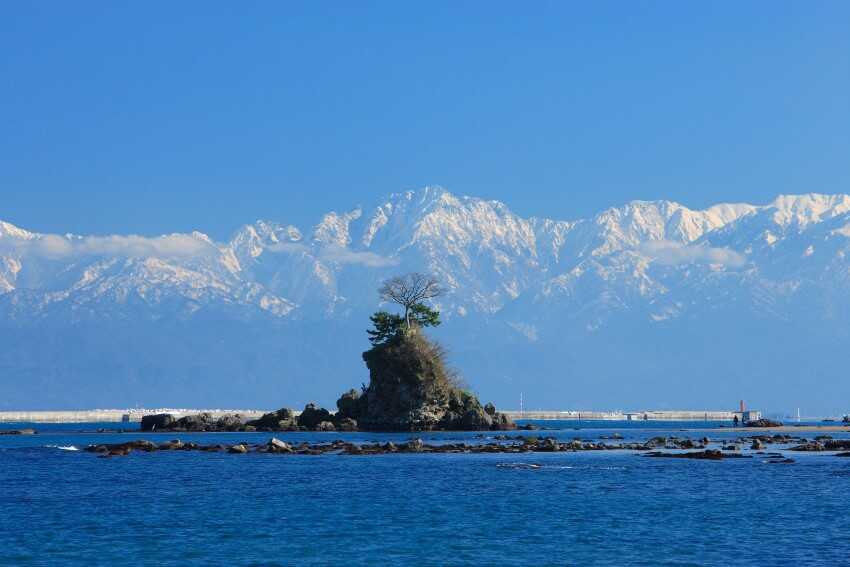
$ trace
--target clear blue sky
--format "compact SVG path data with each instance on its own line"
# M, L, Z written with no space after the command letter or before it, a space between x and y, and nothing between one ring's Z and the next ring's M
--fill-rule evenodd
M777 193L850 191L850 2L426 2L53 2L1 2L0 7L0 218L38 231L94 233L131 232L145 234L200 229L222 239L239 225L261 217L308 226L324 211L371 203L389 192L438 183L454 192L504 200L520 214L574 219L631 199L670 198L697 207L723 200L766 201Z

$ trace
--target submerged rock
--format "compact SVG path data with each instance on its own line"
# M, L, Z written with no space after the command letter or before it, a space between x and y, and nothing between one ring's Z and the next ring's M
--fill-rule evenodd
M779 427L784 426L782 422L772 420L764 418L760 418L760 419L748 421L744 424L745 427L758 428Z
M721 460L724 458L737 457L741 457L741 455L731 454L725 454L718 450L708 449L710 450L688 452L684 453L667 453L656 451L644 454L648 457L667 458L697 459L706 460Z

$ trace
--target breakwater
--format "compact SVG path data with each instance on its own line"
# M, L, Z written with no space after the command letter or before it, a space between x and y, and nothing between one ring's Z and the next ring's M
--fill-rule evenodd
M111 423L130 422L140 422L143 416L164 413L169 413L177 418L207 412L217 418L228 414L239 414L248 419L258 418L265 412L260 410L202 409L185 409L163 408L161 409L106 409L54 411L6 411L0 412L0 423L18 422L23 423L96 423L107 422Z
M504 413L514 420L523 419L544 420L587 421L733 421L736 417L742 422L761 419L761 412L752 410L744 411L672 410L658 410L627 412L615 411L611 412L589 411L553 411L538 410L534 411L505 411Z
M143 416L164 413L172 414L176 418L206 412L217 418L225 415L237 413L248 419L260 418L267 411L252 409L247 410L217 409L187 409L161 408L159 409L105 409L54 411L8 411L0 412L0 422L45 423L140 422ZM742 422L759 419L762 412L755 411L658 410L626 412L534 410L536 411L509 411L503 412L512 419L583 421L733 421L736 416ZM301 414L296 410L295 415Z

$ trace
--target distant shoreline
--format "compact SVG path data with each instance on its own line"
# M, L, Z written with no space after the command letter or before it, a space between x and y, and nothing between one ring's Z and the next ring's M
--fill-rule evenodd
M131 423L140 422L143 416L167 413L179 418L184 416L202 413L209 413L216 417L234 414L239 414L249 419L260 418L268 410L213 409L162 408L158 409L104 409L82 410L28 411L0 411L0 423L103 423Z
M177 417L202 413L209 413L216 417L233 414L239 414L248 419L259 418L269 410L247 409L220 409L159 408L155 409L106 409L31 411L0 411L0 423L133 423L140 422L143 416L167 413ZM733 422L734 416L740 412L698 411L670 411L620 412L575 411L509 411L503 412L513 420L574 421L621 421L642 423L651 422L671 422L676 421L697 423L706 421L717 422ZM839 431L846 430L848 426L837 421L834 425L787 425L771 428L760 428L776 431L795 431L808 430ZM738 428L749 430L753 428Z

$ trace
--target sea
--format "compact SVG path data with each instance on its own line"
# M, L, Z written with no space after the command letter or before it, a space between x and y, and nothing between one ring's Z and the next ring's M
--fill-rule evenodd
M390 454L370 456L334 455L231 454L171 451L102 458L83 450L87 445L145 438L160 442L174 438L201 443L267 442L270 433L170 433L154 434L97 432L117 424L2 424L2 429L34 427L38 435L0 437L0 565L321 565L336 566L571 565L722 566L850 565L850 459L827 454L789 452L787 446L769 446L767 451L787 454L794 463L779 463L746 448L749 458L714 461L650 458L629 450L520 454ZM621 435L624 442L664 435L727 442L743 435L717 423L551 422L536 422L547 430L521 433L596 441ZM275 433L286 442L344 440L356 442L405 442L410 434L324 433ZM492 441L494 434L444 432L418 434L427 443ZM835 438L850 438L848 431L828 433ZM800 432L811 440L816 432Z

